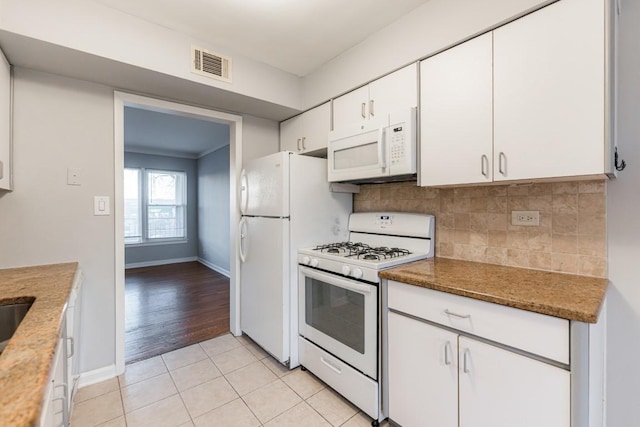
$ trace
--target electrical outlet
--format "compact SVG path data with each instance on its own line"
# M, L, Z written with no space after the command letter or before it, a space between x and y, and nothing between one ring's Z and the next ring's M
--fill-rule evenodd
M511 224L515 226L539 226L539 211L512 211Z

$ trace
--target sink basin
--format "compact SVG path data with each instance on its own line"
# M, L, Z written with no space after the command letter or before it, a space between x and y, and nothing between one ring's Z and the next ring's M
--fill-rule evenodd
M8 342L26 315L33 302L26 302L0 306L0 352L1 354Z

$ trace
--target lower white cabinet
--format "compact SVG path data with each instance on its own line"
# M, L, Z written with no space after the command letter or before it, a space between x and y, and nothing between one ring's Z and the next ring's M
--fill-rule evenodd
M422 426L459 427L511 426L526 427L564 427L588 425L572 423L572 416L585 411L571 405L575 396L572 380L589 374L574 367L576 355L570 353L570 342L575 346L578 341L571 341L571 327L568 320L393 281L383 281L383 291L388 307L383 323L387 330L386 365L388 392L388 419L404 427Z
M41 414L40 427L53 427L68 426L69 420L66 369L66 347L64 338L61 335L56 349L49 378L45 392Z

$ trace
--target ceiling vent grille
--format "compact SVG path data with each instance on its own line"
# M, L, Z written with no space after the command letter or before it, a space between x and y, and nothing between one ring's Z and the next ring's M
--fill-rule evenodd
M191 72L197 74L220 80L231 83L231 58L226 57L218 54L198 47L192 46L191 49Z

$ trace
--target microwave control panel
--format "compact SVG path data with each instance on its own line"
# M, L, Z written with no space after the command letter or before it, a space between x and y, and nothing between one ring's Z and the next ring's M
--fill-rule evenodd
M389 128L390 136L390 161L391 165L401 164L405 162L405 155L406 145L405 136L404 125L397 125Z

